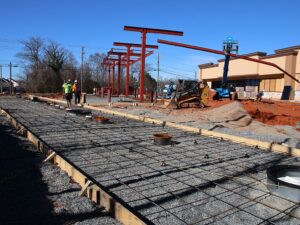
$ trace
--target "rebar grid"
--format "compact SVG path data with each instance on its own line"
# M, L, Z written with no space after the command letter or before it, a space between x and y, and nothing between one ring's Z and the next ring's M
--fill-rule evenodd
M275 198L263 185L266 181L265 169L270 165L281 163L297 164L297 158L287 157L280 154L271 153L240 144L208 137L205 137L175 129L141 122L99 113L111 119L111 123L101 124L91 121L86 121L84 117L68 115L62 111L44 104L28 102L14 99L4 102L0 98L0 107L5 109L60 154L67 158L106 187L123 199L136 210L158 224L162 222L164 218L171 220L173 224L196 224L220 222L226 224L227 219L240 214L248 217L257 224L273 223L272 219L284 218L289 215L289 211L300 206L276 196L279 202L284 202L286 207L280 208L264 201L269 198ZM153 144L152 133L166 132L172 134L174 141L170 146L157 146ZM262 215L254 209L259 205L259 209L264 209L267 215ZM294 217L290 216L293 221L299 219L298 214Z

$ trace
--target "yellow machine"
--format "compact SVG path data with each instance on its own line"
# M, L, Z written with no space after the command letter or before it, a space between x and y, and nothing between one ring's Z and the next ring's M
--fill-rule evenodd
M185 80L178 80L178 85L177 83L176 88L173 92L171 98L168 103L166 107L175 107L176 105L177 109L179 109L185 107L198 107L203 108L207 106L208 104L209 89L206 83L202 82L193 81Z

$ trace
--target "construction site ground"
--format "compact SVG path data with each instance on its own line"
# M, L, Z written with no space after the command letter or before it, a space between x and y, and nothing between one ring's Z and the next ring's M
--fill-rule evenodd
M91 111L95 115L103 116L110 119L110 123L102 124L92 120L88 120L83 116L75 115L46 103L36 102L13 97L0 97L0 107L25 127L54 151L70 162L88 177L92 178L94 182L109 192L124 207L129 209L142 221L146 224L160 224L164 225L193 224L300 224L300 208L299 204L270 193L266 186L267 181L266 170L269 166L281 164L298 165L300 158L267 151L242 144L188 132L162 125L147 123L96 111ZM247 120L247 116L240 116L238 120L228 120L223 112L235 108L231 104L241 104L236 102L227 105L218 114L214 115L205 110L209 119L213 121L213 125L203 124L214 129L219 129L222 123L235 127L241 126L234 123L242 119ZM145 114L149 112L179 122L198 126L197 121L192 121L186 116L176 117L176 110L166 115L155 108L132 108L131 113ZM168 133L174 136L170 145L162 146L153 143L153 136L157 133ZM30 186L30 178L22 184ZM130 107L114 108L129 111ZM239 112L231 111L234 115ZM199 109L188 109L191 111Z
M0 191L1 195L0 202L0 224L10 225L31 224L50 224L48 225L63 224L116 225L120 224L115 220L102 208L98 207L85 197L79 197L80 186L72 181L69 177L56 166L51 163L47 162L42 163L44 157L41 153L37 152L36 148L25 138L19 135L15 129L10 124L5 116L1 114L0 119Z

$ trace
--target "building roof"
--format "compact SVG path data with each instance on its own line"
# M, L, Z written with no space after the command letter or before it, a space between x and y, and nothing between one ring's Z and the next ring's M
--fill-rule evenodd
M210 63L200 64L199 67L201 69L206 68L217 67L218 65L219 64L215 64L211 62Z
M300 45L295 45L297 46L293 46L280 49L275 50L276 55L278 53L288 52L296 50L299 50L300 49Z
M260 51L244 54L242 56L252 57L250 56L259 56L260 59L270 58L279 57L290 55L297 55L298 53L298 52L294 50L300 50L300 45L295 45L297 46L293 46L275 50L275 53L273 54L267 55L267 53L265 52L258 52ZM219 65L211 62L210 63L200 64L197 66L201 69L204 69L217 66ZM223 62L226 60L224 59L219 59L218 62ZM238 59L240 58L232 58L229 60L233 60Z

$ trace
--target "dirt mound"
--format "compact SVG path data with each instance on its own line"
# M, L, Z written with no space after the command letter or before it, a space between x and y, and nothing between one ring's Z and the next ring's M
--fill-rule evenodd
M220 123L224 125L226 127L232 127L232 126L236 127L240 127L247 126L252 122L252 118L251 117L247 112L248 111L244 110L242 104L236 101L229 104L224 105L218 108L216 108L203 112L203 115L205 119L209 121L215 123Z

